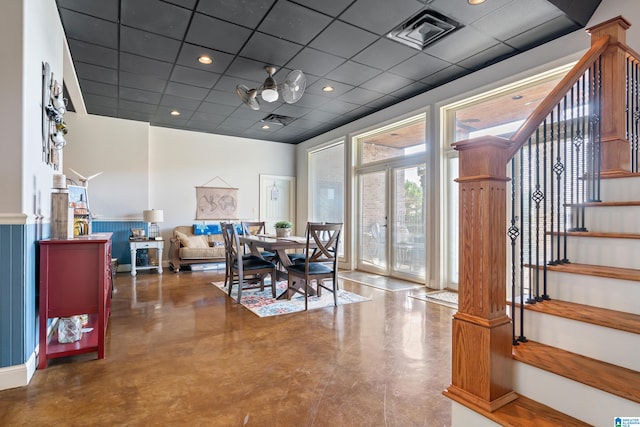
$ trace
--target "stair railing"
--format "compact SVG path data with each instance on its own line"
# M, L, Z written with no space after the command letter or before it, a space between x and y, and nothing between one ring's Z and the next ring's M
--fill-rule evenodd
M525 303L541 302L548 298L546 283L547 263L569 263L566 240L569 231L585 231L584 204L600 200L600 177L630 173L632 163L638 164L638 142L640 115L638 107L638 79L640 72L636 54L626 46L625 33L630 25L624 18L618 17L589 29L593 45L541 103L510 139L486 136L453 144L459 155L459 299L458 310L452 318L452 382L444 394L466 406L491 412L517 398L513 388L511 347L521 341L525 341L523 316ZM513 300L509 303L514 322L507 312L507 271L511 271L511 293ZM511 243L510 268L507 262L507 246ZM519 334L514 330L516 323L520 324ZM505 245L505 227L509 242Z

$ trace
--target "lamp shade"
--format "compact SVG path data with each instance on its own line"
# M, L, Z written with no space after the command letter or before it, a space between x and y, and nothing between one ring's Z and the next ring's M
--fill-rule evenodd
M143 213L143 218L145 222L152 223L156 223L163 222L164 220L163 210L157 210L153 209L151 210L144 210Z

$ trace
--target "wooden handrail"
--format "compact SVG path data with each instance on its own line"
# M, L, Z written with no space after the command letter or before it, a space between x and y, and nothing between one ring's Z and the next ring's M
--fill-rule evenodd
M507 161L514 157L523 146L528 139L548 115L556 106L573 86L602 54L608 48L610 36L605 36L596 41L587 52L563 78L536 108L519 129L510 139L514 143L507 155Z

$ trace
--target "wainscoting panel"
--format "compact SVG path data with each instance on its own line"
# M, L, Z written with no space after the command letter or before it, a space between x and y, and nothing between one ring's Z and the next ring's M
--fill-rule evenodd
M130 228L143 228L147 231L147 223L140 221L96 221L94 220L91 225L93 233L105 232L109 232L113 233L112 238L112 257L117 258L120 265L131 264L131 259L129 245Z

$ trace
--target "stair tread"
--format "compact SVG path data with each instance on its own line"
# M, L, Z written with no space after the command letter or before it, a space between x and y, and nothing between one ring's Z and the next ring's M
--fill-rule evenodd
M564 272L569 273L619 279L625 280L640 281L640 270L634 269L586 264L574 263L566 263L568 264L548 265L546 270L553 271Z
M561 349L532 341L513 346L512 354L515 360L525 363L609 393L635 402L640 403L640 372L597 360Z
M559 300L552 299L534 304L526 304L525 308L529 310L570 319L574 320L632 333L640 334L640 315L582 304Z
M525 396L518 395L518 398L501 407L493 412L489 412L479 407L473 406L469 406L467 402L458 401L465 405L489 419L505 427L525 427L529 426L544 427L586 427L592 425L579 420ZM457 400L454 396L450 396L453 400Z
M557 235L579 237L604 238L610 238L633 239L640 239L640 234L634 233L627 233L605 232L583 231L568 231L566 232L557 232L547 233L553 235Z

